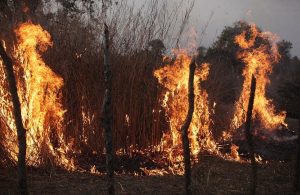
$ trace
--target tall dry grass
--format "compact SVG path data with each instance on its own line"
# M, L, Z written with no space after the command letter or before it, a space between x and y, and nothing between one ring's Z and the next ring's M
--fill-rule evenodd
M158 0L151 0L137 9L126 1L122 1L118 5L114 5L109 15L110 21L109 27L110 29L112 50L111 55L111 63L113 75L113 129L114 145L116 149L123 149L128 152L135 148L141 149L159 144L163 132L168 130L167 120L160 101L160 96L162 89L153 75L153 70L161 66L162 58L162 52L166 50L160 43L164 42L165 45L174 45L180 40L178 36L185 26L181 23L187 23L189 14L192 10L190 5L185 13L181 6L183 2L169 6L166 2ZM48 12L40 9L34 22L40 23L52 36L54 46L43 56L47 64L64 79L64 86L62 90L64 106L66 110L64 135L67 142L72 142L76 150L84 154L103 153L104 143L100 121L101 107L104 89L103 82L103 74L102 25L101 13L96 11L90 13L86 12L73 14L63 9L54 13Z

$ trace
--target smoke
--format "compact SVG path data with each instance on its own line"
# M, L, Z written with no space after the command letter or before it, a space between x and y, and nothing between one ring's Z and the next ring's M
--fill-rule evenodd
M239 20L244 20L255 23L265 31L271 31L278 35L283 39L291 41L294 45L292 52L292 54L300 56L300 40L298 37L300 33L300 28L297 24L297 20L300 16L300 0L263 0L265 1L257 0L250 1L230 0L197 0L192 15L192 23L201 31L212 12L213 12L213 17L207 29L203 42L204 46L209 46L218 36L226 25L230 25Z

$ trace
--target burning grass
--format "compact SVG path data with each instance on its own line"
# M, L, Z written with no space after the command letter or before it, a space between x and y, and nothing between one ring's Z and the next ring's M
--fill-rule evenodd
M250 93L251 78L253 74L257 80L257 87L255 95L253 118L259 122L261 126L253 130L254 133L262 129L271 131L280 128L281 125L286 125L285 122L286 113L283 111L279 113L276 112L275 107L272 101L266 97L266 88L270 81L269 77L272 72L273 66L280 58L280 57L276 43L277 37L273 34L269 32L260 32L258 28L253 24L250 29L250 36L247 40L246 31L235 37L235 41L240 47L241 49L236 56L243 61L246 65L243 71L244 80L241 94L238 101L235 104L235 111L231 126L231 132L243 125L246 119L246 110Z
M78 51L65 51L73 61L69 66L62 62L67 56L55 56L63 49L53 44L49 33L39 25L28 22L20 25L14 30L17 40L12 52L18 84L19 95L21 102L23 121L27 131L27 163L30 167L29 188L33 194L46 193L101 193L105 191L104 186L97 186L103 178L105 160L104 155L102 130L100 126L100 104L103 91L103 79L100 75L102 70L98 60L100 51L90 46ZM114 139L117 155L114 160L116 173L123 177L117 177L117 190L121 193L182 193L183 178L179 176L183 174L183 160L180 135L180 129L187 111L188 83L188 68L192 58L187 50L173 50L173 56L163 55L162 51L147 49L124 54L116 49L112 49L113 89ZM209 76L212 64L201 61L197 66L195 77L195 111L189 132L194 169L193 176L194 184L193 189L195 193L243 193L247 190L249 166L246 149L241 157L243 138L241 144L236 144L234 134L243 134L243 127L250 86L250 76L254 74L258 82L254 111L255 122L254 129L255 135L261 135L256 132L268 132L267 136L272 136L271 132L276 132L281 126L285 126L285 112L277 112L271 99L267 98L266 91L273 65L278 62L279 56L272 34L262 32L254 25L250 25L249 33L245 31L235 37L235 44L239 47L236 58L244 64L242 76L243 80L239 97L233 107L233 117L226 119L232 124L225 137L229 141L227 151L221 151L218 142L223 143L213 135L215 101L209 97L208 91L203 85ZM5 80L5 74L0 60L0 127L0 165L4 167L13 167L17 159L17 136L11 111L12 107ZM292 173L291 163L270 162L260 165L261 176L258 189L263 193L272 191L287 192ZM1 169L4 174L0 188L3 192L13 193L14 174ZM165 49L162 42L154 39L160 50ZM42 54L50 47L54 47L46 57ZM280 175L274 179L265 180L276 174ZM69 40L65 42L68 47L73 42ZM49 66L46 60L55 63ZM61 171L61 169L75 171L69 172ZM45 173L41 173L41 168L45 168ZM78 185L83 182L89 183L86 185ZM101 188L98 191L90 188ZM123 176L125 174L138 177ZM258 140L260 144L265 140ZM58 187L52 189L53 184ZM55 43L64 44L64 41ZM68 186L69 181L72 185Z
M24 126L27 131L27 158L26 160L28 165L38 166L50 163L70 169L74 168L71 160L66 155L69 149L64 140L64 131L63 122L64 112L61 100L61 89L63 85L63 79L53 72L45 63L41 56L52 44L50 34L39 25L32 24L31 21L20 25L15 31L17 38L16 48L14 50L15 66L15 70L17 77L18 93L21 104L22 117ZM6 89L7 85L5 82L5 74L3 74L4 78L1 82L1 92L3 93L5 104L1 103L1 112L6 125L2 130L4 137L4 147L8 149L15 162L17 159L17 139L16 128L14 123L14 119L11 114L4 113L11 113L12 107L9 94Z
M167 153L169 153L168 157L170 161L177 162L175 161L182 162L183 158L181 151L181 135L180 128L184 121L188 106L188 86L189 64L191 63L192 57L188 55L185 50L177 50L179 51L174 51L175 61L168 64L154 72L155 77L158 79L159 83L166 88L165 93L162 94L162 105L165 110L169 125L170 125L170 132L165 133L162 139L162 146ZM195 158L201 149L211 150L212 152L216 151L216 145L212 137L211 130L211 124L212 122L210 118L211 114L207 97L209 96L206 91L200 87L201 83L206 80L209 73L209 63L198 64L195 74L195 79L194 83L195 87L195 112L192 119L189 132L189 137L191 145L191 153ZM164 61L170 61L170 58L166 57Z
M96 126L89 130L85 128L95 121L97 115L88 111L82 106L80 110L81 119L73 118L69 121L65 121L69 111L64 109L62 92L65 80L48 67L42 58L42 53L46 51L48 47L52 45L50 34L40 26L28 22L20 25L15 31L18 41L14 50L14 56L16 63L16 72L18 79L18 86L22 109L23 121L27 130L28 155L27 160L28 165L35 166L47 166L60 167L72 170L88 170L95 165L95 171L103 171L102 167L96 167L96 164L104 164L102 151L99 142L95 146L89 142L102 138L102 136L95 137ZM114 128L124 127L121 132L115 131L118 150L116 160L119 165L115 168L121 173L132 173L138 175L146 175L183 174L183 159L181 147L180 131L187 109L188 68L192 58L187 50L173 50L173 56L165 56L161 62L162 66L156 65L145 70L145 74L157 79L157 83L153 82L155 98L148 94L144 94L129 108L128 112L122 111L124 115L116 114ZM235 106L235 111L230 132L227 136L233 136L232 132L239 130L245 119L244 115L245 107L249 93L249 75L254 74L258 80L258 87L254 109L255 120L264 125L255 128L255 132L263 129L270 130L284 123L285 114L277 115L271 100L266 98L266 86L269 82L269 75L272 71L272 66L279 57L277 52L276 45L272 42L270 33L261 33L256 26L252 25L249 32L245 31L235 37L235 42L240 48L237 55L246 65L243 72L244 80L240 97ZM204 150L223 158L237 161L242 160L239 156L237 145L230 145L231 151L224 154L219 150L217 141L212 133L213 118L215 102L209 102L208 94L203 84L209 75L211 64L203 62L197 65L195 76L195 113L193 117L188 137L191 141L191 150L194 164L198 161L198 152ZM1 107L2 118L6 126L1 132L5 138L1 143L9 157L2 162L12 159L16 160L17 146L15 129L10 111L11 107L7 93L5 80L2 80L0 91L3 96ZM134 82L139 79L134 75L130 79L129 85L135 86ZM70 132L69 124L73 123L80 125ZM148 143L137 144L150 135L151 139L146 139ZM141 110L141 117L136 116L136 110ZM145 108L145 101L151 104L150 108ZM151 112L151 116L144 115L145 110ZM137 126L141 120L145 122L142 127ZM139 87L130 91L141 92ZM155 121L154 125L148 125L149 121ZM125 91L124 96L133 97ZM78 60L82 56L75 55ZM158 83L162 86L157 90ZM75 119L82 121L81 125ZM250 38L245 37L248 32ZM119 73L117 69L113 72ZM114 113L117 107L115 104ZM145 79L144 84L148 83Z

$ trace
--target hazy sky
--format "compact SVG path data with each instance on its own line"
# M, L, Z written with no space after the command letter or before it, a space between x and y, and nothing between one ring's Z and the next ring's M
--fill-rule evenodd
M213 15L207 28L206 33L202 41L202 46L210 46L224 28L225 25L232 25L235 21L244 20L255 23L265 31L270 31L276 34L281 38L292 42L293 44L292 54L300 56L300 0L195 0L195 5L191 16L189 28L192 27L200 34L200 33L209 19L213 12ZM183 12L192 0L161 0L168 3L171 6L177 4L182 1L184 5L180 6ZM133 3L137 7L138 7L151 0L128 0L128 2ZM185 34L185 36L190 36L189 34Z
M225 25L231 25L236 21L243 19L249 22L254 22L265 31L270 31L278 35L281 39L290 40L293 44L292 54L300 56L300 0L195 0L195 6L192 15L191 22L199 32L208 20L213 11L213 15L211 21L207 29L206 34L203 40L203 45L208 46L214 41L223 29Z

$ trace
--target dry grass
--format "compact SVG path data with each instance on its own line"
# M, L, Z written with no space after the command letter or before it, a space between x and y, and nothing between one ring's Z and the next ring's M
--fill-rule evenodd
M152 52L148 46L149 42L156 39L160 39L167 45L174 45L179 39L174 38L177 26L188 21L187 16L191 10L188 2L187 13L180 3L169 5L164 1L158 0L152 0L137 9L126 1L122 1L118 5L114 5L109 16L109 23L111 38L111 63L113 75L113 118L114 144L116 149L123 148L128 151L131 145L141 149L157 144L161 139L163 130L168 130L166 120L159 101L159 97L162 91L153 75L153 71L161 62L162 56ZM102 26L101 9L96 9L90 16L88 12L70 14L65 9L53 14L44 14L41 7L36 13L36 17L32 18L33 22L39 24L52 35L53 47L44 54L43 58L48 66L64 80L64 85L62 91L63 104L65 111L63 129L54 131L62 132L67 143L73 143L74 147L72 151L86 153L103 153L104 142L100 120L103 92L103 71ZM9 52L13 47L13 30L10 29L11 35L5 38ZM3 126L0 119L1 133L12 131ZM49 139L55 147L55 135ZM44 124L46 128L52 124ZM126 123L126 116L130 121Z
M247 194L249 185L250 177L249 177L251 169L249 164L243 164L235 162L231 162L212 156L206 155L202 155L201 159L201 163L193 168L193 190L194 194ZM86 173L79 173L59 171L53 172L44 172L41 170L29 170L28 174L29 190L31 194L106 194L105 181L105 176L97 176ZM125 175L116 176L116 186L117 194L182 194L184 191L184 178L181 176L141 176L137 177ZM291 194L294 166L293 162L271 162L271 163L260 165L258 169L258 187L257 194ZM1 170L0 171L0 194L15 194L16 178L16 171L12 169Z
M250 185L251 165L249 164L242 164L237 162L233 162L227 161L209 155L203 157L199 164L194 169L193 175L195 183L195 188L202 189L198 191L207 194L247 194L250 192L248 190ZM294 173L294 162L270 162L267 164L262 164L258 166L258 179L257 194L291 194L292 190L292 184Z
M113 118L114 144L116 149L121 148L128 150L131 145L142 148L157 144L161 138L163 130L167 130L164 113L159 102L161 90L153 74L154 69L160 65L162 56L152 53L148 47L149 42L155 39L163 40L166 45L171 45L170 30L175 35L174 30L180 21L180 6L174 4L170 10L165 2L158 0L151 0L137 10L124 1L113 8L110 20L110 30L112 47L111 56L111 62L113 77L112 95L113 99ZM66 139L74 141L75 145L82 150L102 152L104 143L100 123L100 118L103 94L103 76L101 39L100 35L102 31L101 18L95 17L102 14L95 12L88 22L82 22L80 16L65 20L63 12L56 19L48 20L40 19L43 24L53 37L55 47L45 55L46 62L64 78L65 85L63 91L64 104L67 111L65 117L66 126L65 135ZM125 122L128 117L129 123Z

